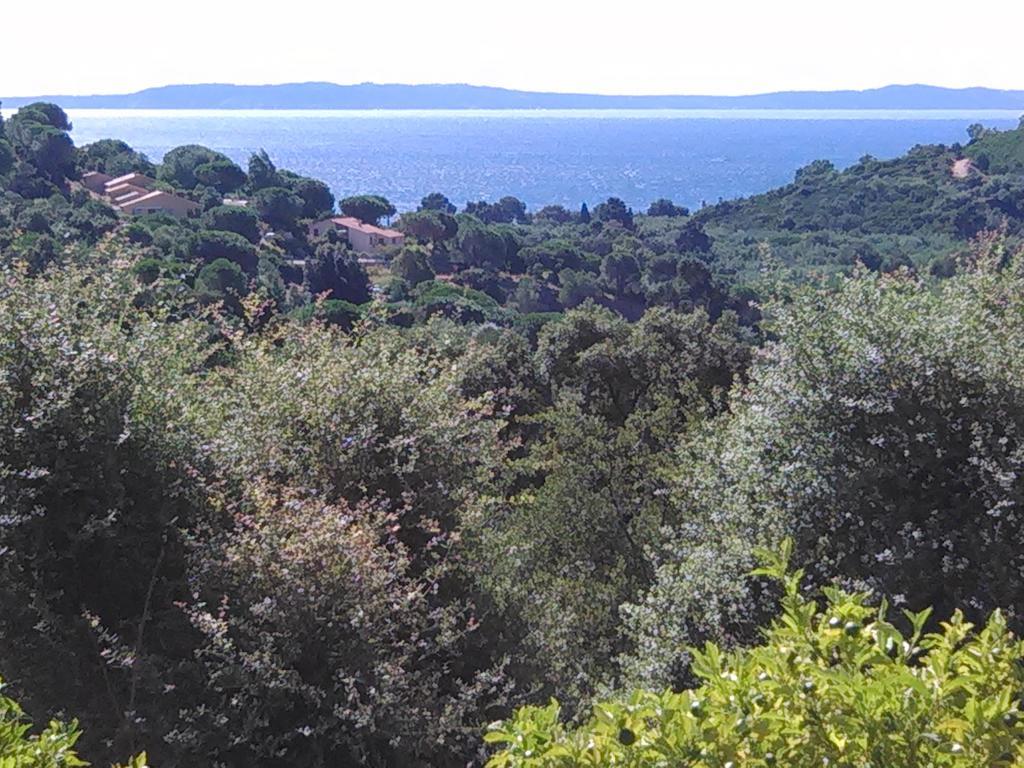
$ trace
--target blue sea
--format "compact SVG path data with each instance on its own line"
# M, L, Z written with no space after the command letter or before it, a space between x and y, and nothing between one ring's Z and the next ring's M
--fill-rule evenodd
M998 128L1016 128L1020 115L1007 111L580 110L464 111L72 110L68 112L74 124L73 139L79 145L102 138L121 138L157 161L171 147L195 142L217 149L244 165L251 153L264 148L279 166L326 181L338 197L360 193L384 194L401 210L413 208L426 193L440 190L456 203L515 195L532 209L555 203L573 207L617 196L638 209L663 196L690 207L768 190L791 181L797 168L815 159L827 159L844 168L866 154L885 159L898 156L916 144L966 142L968 125L975 122Z

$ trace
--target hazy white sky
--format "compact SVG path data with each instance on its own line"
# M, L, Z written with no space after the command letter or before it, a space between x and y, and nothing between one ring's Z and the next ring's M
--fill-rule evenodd
M394 0L390 2L290 0L186 0L149 4L133 0L53 0L5 3L0 13L0 95L115 93L163 84L205 82L270 83L316 80L339 82L463 82L537 90L607 93L674 93L735 94L787 89L867 88L892 83L926 83L957 87L976 85L1024 89L1020 40L1024 24L1024 0L991 0L974 4L939 0Z

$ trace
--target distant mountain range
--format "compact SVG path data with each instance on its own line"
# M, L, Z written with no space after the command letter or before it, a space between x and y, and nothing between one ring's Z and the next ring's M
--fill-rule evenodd
M667 95L661 96L626 96L535 92L459 84L408 85L367 83L355 85L341 85L323 82L270 85L193 84L158 87L127 94L105 95L48 95L29 97L2 97L2 104L9 108L40 100L52 101L69 108L224 109L853 109L1024 109L1024 90L1000 90L985 88L954 89L923 85L896 85L861 91L791 91L742 96Z

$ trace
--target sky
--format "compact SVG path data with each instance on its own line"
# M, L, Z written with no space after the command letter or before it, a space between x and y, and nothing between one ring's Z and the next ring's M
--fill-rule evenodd
M783 90L861 89L896 83L1024 89L1019 40L1024 23L1024 0L992 0L974 5L938 0L438 0L242 2L235 0L185 0L148 4L132 0L53 0L9 3L0 13L0 95L123 93L166 84L216 82L255 84L306 81L420 83L468 83L531 90L620 94L741 94Z

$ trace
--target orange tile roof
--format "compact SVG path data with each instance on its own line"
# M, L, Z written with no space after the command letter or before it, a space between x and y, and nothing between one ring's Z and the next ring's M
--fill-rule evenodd
M156 190L144 195L127 201L123 203L118 203L119 207L124 208L132 208L145 201L160 197L166 197L184 201L191 207L197 208L200 206L193 201L181 197L161 190Z
M396 230L382 228L369 224L365 223L354 217L333 217L331 221L340 226L362 232L366 234L372 234L389 238L404 237L404 233Z

